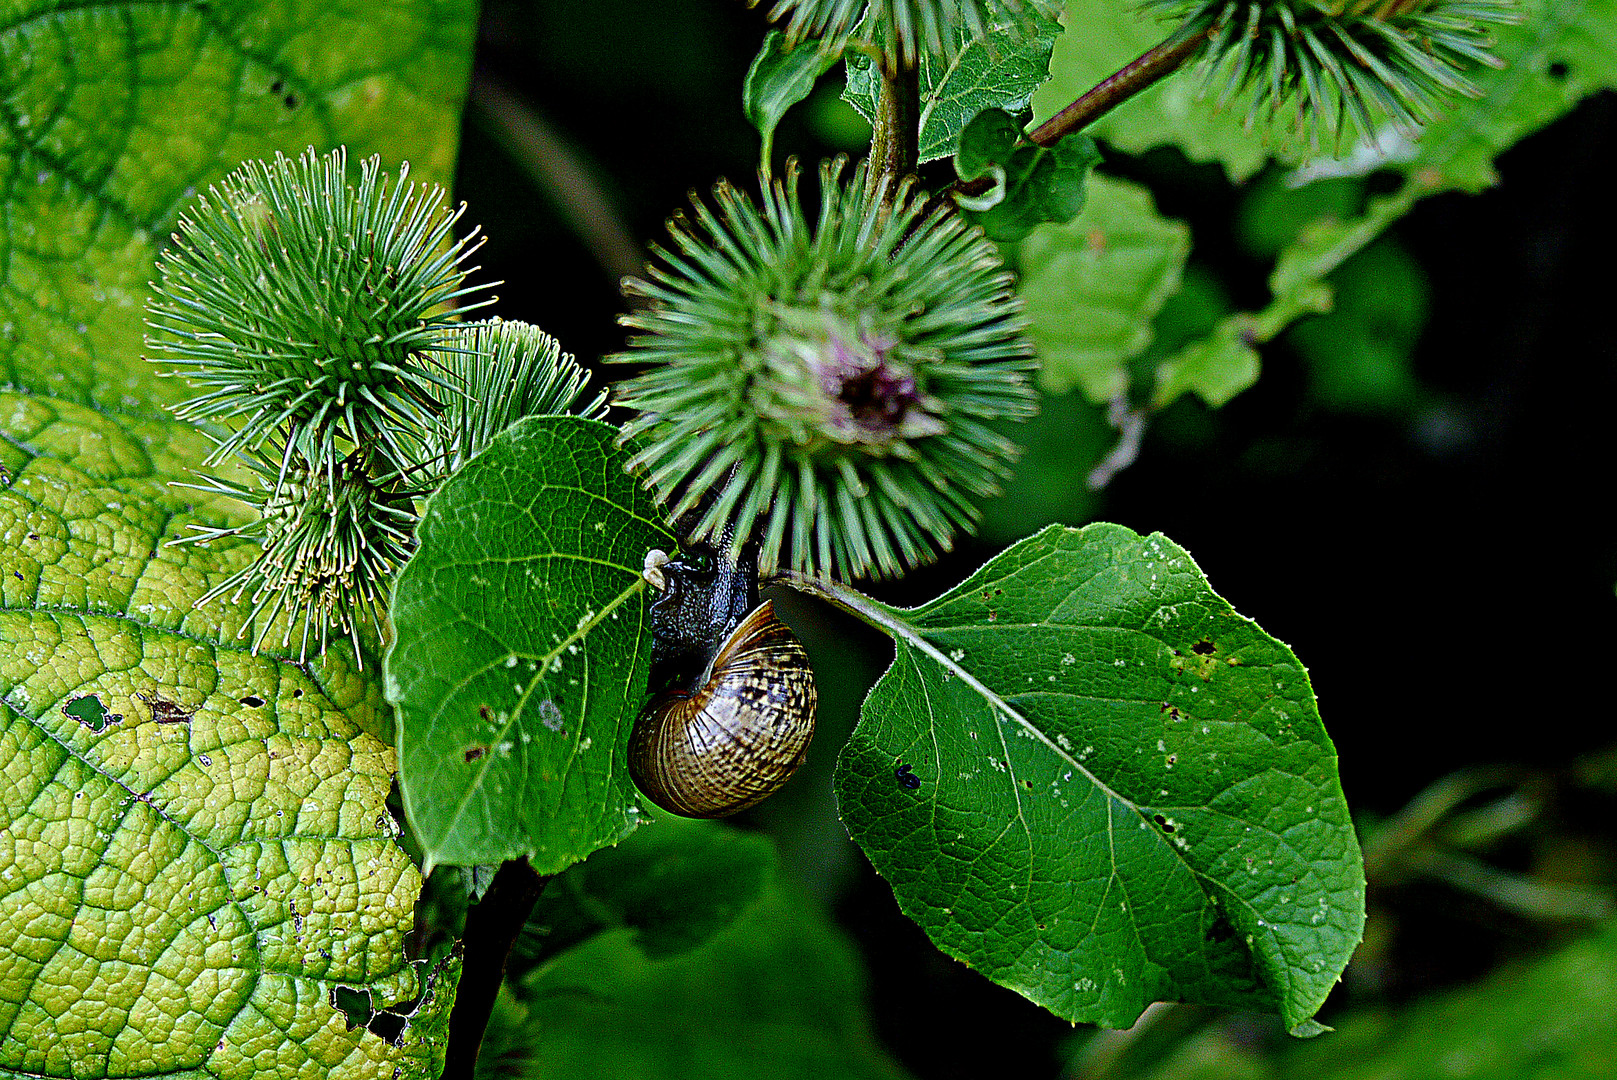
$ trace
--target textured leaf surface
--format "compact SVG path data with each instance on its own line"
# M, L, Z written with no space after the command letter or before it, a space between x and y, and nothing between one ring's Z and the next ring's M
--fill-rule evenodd
M1015 114L1027 108L1037 88L1048 78L1051 53L1060 32L1060 24L1030 6L1025 12L1029 28L1013 33L1003 30L975 39L964 25L956 29L957 47L949 60L923 54L920 61L919 159L922 163L953 154L965 125L978 113L995 107ZM870 57L850 51L847 55L847 81L843 97L874 125L881 77Z
M389 165L408 158L418 179L446 181L452 165L477 5L467 0L400 0L383 5L339 0L310 7L283 0L222 0L205 4L162 2L112 7L82 3L16 2L0 4L0 96L7 120L0 128L0 199L5 203L5 228L0 234L0 384L121 409L173 402L190 394L178 380L158 380L140 357L143 312L156 254L190 196L249 158L346 143L356 157L380 152Z
M870 1080L903 1076L876 1046L868 1028L863 976L855 950L802 896L772 876L760 899L715 937L695 949L658 960L637 947L634 932L625 929L604 932L532 972L519 991L528 1011L522 1042L529 1056L525 1075L586 1080L635 1077L639 1080L807 1080L830 1077ZM696 828L714 833L729 827L703 821Z
M553 873L626 836L640 821L637 793L627 774L624 743L645 691L650 636L640 574L647 550L674 546L652 501L623 471L628 454L614 445L616 428L575 417L528 418L508 430L429 499L419 531L420 548L398 578L392 611L398 639L386 661L388 699L395 705L404 806L429 864L483 865L526 856L540 874Z
M887 612L913 630L898 637L895 663L874 689L838 765L836 784L844 821L912 918L947 952L1068 1019L1126 1027L1155 999L1273 1008L1293 1028L1317 1011L1358 941L1364 920L1362 861L1337 776L1335 754L1319 719L1306 673L1292 654L1213 593L1187 553L1158 534L1143 538L1117 525L1094 525L1078 531L1054 526L1002 553L960 586L920 609ZM900 765L920 786L903 783Z
M379 737L384 709L378 681L355 670L346 651L305 667L269 649L254 657L239 639L233 610L191 603L251 553L240 545L164 547L191 519L218 520L217 510L191 507L166 483L206 451L198 433L167 420L116 419L75 403L0 393L0 1033L0 1069L54 1077L161 1075L194 1070L226 1078L272 1069L309 1076L433 1075L443 1044L412 1037L395 1047L362 1028L350 1032L328 997L337 986L364 988L380 1008L406 1002L422 988L402 949L420 884L385 806L394 754ZM417 1036L437 1021L422 1013Z
M1237 102L1220 111L1212 98L1201 98L1199 76L1193 71L1172 75L1102 117L1085 131L1125 152L1137 154L1165 144L1179 147L1190 160L1220 162L1232 180L1239 182L1256 172L1275 148L1266 144L1262 131L1247 131L1243 124L1243 106ZM1173 25L1158 20L1130 0L1069 0L1063 21L1067 29L1057 41L1050 63L1050 79L1032 97L1035 122L1043 122L1114 72L1167 38Z
M1022 244L1018 256L1021 275L1019 287L1041 367L1041 384L1048 392L1063 393L1079 387L1091 401L1106 402L1124 391L1129 380L1127 361L1152 341L1151 321L1171 294L1178 289L1191 242L1187 226L1157 215L1149 192L1137 185L1097 174L1089 178L1086 210L1068 224L1039 226Z

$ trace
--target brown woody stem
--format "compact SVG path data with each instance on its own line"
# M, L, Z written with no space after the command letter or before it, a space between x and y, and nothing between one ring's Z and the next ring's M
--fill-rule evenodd
M1113 109L1181 68L1193 58L1207 40L1205 32L1181 30L1109 76L1028 134L1027 141L1042 147L1052 146L1068 135L1083 129ZM963 195L971 196L984 194L994 183L989 177L957 182L952 190Z

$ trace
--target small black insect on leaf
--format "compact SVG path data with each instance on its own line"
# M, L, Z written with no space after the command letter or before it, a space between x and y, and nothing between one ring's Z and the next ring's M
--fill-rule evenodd
M910 765L901 762L895 770L895 778L901 787L907 790L915 790L920 788L922 784L921 778L913 774Z

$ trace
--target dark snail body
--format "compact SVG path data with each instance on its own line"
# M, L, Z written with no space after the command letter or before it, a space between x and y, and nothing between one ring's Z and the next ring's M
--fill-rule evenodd
M728 555L700 549L688 556L648 562L647 578L664 590L651 604L653 647L650 683L654 695L635 722L628 749L629 771L641 790L660 807L683 816L710 818L726 816L758 803L782 786L802 762L813 732L816 693L807 654L790 629L775 616L771 602L757 603L756 551L745 549L732 567Z

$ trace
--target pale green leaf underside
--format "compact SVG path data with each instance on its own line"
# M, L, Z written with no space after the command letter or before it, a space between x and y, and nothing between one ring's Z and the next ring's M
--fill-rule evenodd
M307 667L270 648L255 657L236 635L240 624L216 603L195 611L192 602L250 553L240 545L165 547L200 515L167 482L206 447L194 430L170 421L114 419L86 406L0 393L0 1034L0 1069L58 1078L180 1074L246 1078L273 1064L286 1074L361 1076L429 1075L441 1046L394 1047L366 1030L348 1031L327 996L338 985L367 988L380 1006L404 1003L421 989L402 952L421 878L398 844L385 801L393 772L392 751L378 736L383 708L378 681L356 671L346 650Z
M1060 24L1030 7L1024 13L1029 21L1028 29L1014 33L1007 29L974 39L964 25L956 29L957 47L948 59L923 53L920 60L919 160L923 163L953 154L967 122L986 109L999 108L1015 114L1026 108L1038 87L1049 77L1050 55L1060 34ZM872 59L850 50L847 54L847 83L843 97L874 125L881 78Z
M355 158L378 152L389 165L409 159L414 179L445 182L451 171L477 6L469 0L400 0L383 5L342 0L311 6L280 0L230 0L109 5L0 0L0 197L6 212L0 242L0 385L123 410L175 402L191 393L180 381L158 380L140 358L143 310L157 253L190 197L244 160L346 143Z
M1292 1027L1316 1012L1359 941L1364 916L1362 862L1337 776L1335 754L1320 721L1306 673L1289 651L1219 599L1186 553L1158 534L1143 538L1118 525L1053 527L1008 549L956 589L919 609L889 612L915 631L899 638L895 663L874 690L836 771L839 802L851 833L893 888L901 906L947 952L1068 1019L1126 1027L1154 999L1272 1008ZM895 775L902 764L922 783L910 790Z
M1169 296L1178 289L1190 244L1188 227L1157 214L1148 191L1135 184L1093 173L1088 180L1086 207L1071 223L1040 225L1022 244L1018 253L1021 293L1040 365L1040 383L1048 392L1063 393L1079 387L1091 401L1105 402L1124 392L1128 383L1127 360L1151 343L1151 322Z
M419 534L421 547L398 578L392 610L398 639L386 662L388 697L395 705L405 810L431 864L478 865L527 856L538 873L554 873L602 846L615 843L641 822L637 793L627 774L623 747L645 692L649 638L641 570L648 549L673 547L652 499L623 470L629 454L614 445L615 428L575 417L529 418L510 429L428 500Z

